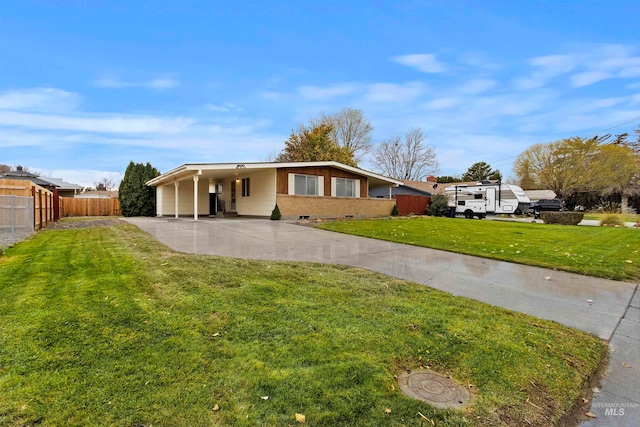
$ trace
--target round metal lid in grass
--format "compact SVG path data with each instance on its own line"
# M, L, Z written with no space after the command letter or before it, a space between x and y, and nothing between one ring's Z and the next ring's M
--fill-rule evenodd
M466 388L458 384L448 376L446 376L430 371L407 371L398 376L398 383L401 391L407 395L414 398L419 399L439 408L448 408L459 409L466 405L471 399L471 395Z

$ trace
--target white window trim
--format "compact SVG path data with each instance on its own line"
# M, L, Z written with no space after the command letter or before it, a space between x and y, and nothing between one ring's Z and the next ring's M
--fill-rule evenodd
M360 180L358 179L346 178L342 178L332 177L331 180L331 196L333 197L348 198L360 198ZM340 179L351 180L355 182L355 195L351 197L347 196L337 196L337 179Z
M297 175L315 177L317 185L316 190L317 195L307 195L312 197L319 196L324 196L324 176L313 175L300 173L288 173L288 195L296 195L295 190L295 176Z

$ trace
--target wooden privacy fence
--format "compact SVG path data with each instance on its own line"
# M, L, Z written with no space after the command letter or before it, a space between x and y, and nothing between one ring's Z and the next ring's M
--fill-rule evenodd
M55 206L57 199L57 192L53 192L45 188L38 186L30 181L22 180L0 179L0 195L9 195L33 198L33 211L34 229L41 229L49 223L58 219L57 212Z
M116 216L120 215L120 207L118 199L114 198L71 198L65 197L60 199L60 217L79 216Z
M402 216L413 214L418 215L423 215L428 205L430 204L431 198L427 196L403 195L395 195L396 205L398 210L398 214Z

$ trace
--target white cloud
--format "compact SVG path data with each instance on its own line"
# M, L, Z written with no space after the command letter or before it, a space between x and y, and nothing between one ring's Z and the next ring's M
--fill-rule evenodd
M425 73L440 73L446 71L447 69L446 65L438 61L435 54L409 54L407 55L396 56L391 58L394 61L398 63L418 70Z
M69 111L77 108L81 101L81 97L77 94L54 88L32 88L34 89L11 90L0 93L0 109L11 110L42 111Z
M612 77L611 73L604 71L587 71L572 75L570 79L573 87L581 87L588 86L595 83L608 79Z
M156 78L149 81L143 83L142 86L152 89L167 89L179 86L180 82L177 80L169 78Z
M369 86L365 97L365 101L378 102L390 102L394 103L411 102L421 95L425 90L424 84L417 82L411 82L404 84L382 83L373 84Z
M113 77L104 77L96 79L92 82L93 86L100 88L124 88L133 86L133 84L131 83L120 80Z
M457 88L459 93L466 94L477 94L488 91L493 88L497 85L497 81L490 79L474 79Z
M205 108L209 110L224 113L235 112L239 112L244 111L244 109L232 103L224 103L219 105L213 104L207 104L206 103Z
M478 69L494 71L498 70L502 67L487 56L487 55L481 52L476 52L472 53L464 53L459 56L459 63L470 66Z
M550 80L561 75L567 74L576 68L583 59L582 55L568 54L566 55L550 55L531 58L527 62L534 67L535 71L528 76L516 79L514 83L516 88L522 90L529 90L543 87Z
M193 123L193 119L183 118L167 118L136 115L114 114L97 114L65 115L43 114L12 112L7 111L0 115L0 126L25 127L33 129L41 129L74 131L123 134L134 133L177 133L183 131Z
M441 110L450 109L458 106L462 101L458 98L440 98L424 103L423 106L428 110Z
M317 86L303 86L298 88L298 92L302 97L303 99L312 100L326 100L354 93L357 89L354 84L341 84L323 87Z
M571 71L582 62L584 56L572 54L567 54L563 55L551 55L535 57L530 59L529 63L539 68L541 72L547 75L552 76L570 72Z
M166 77L161 77L139 82L131 81L127 81L111 76L106 76L94 80L92 83L95 87L102 88L120 89L125 88L144 88L156 90L161 90L173 88L178 86L181 84L178 80Z
M529 75L514 80L516 88L523 90L529 90L545 86L552 79L568 75L571 86L576 88L589 86L602 81L613 79L623 79L640 77L640 56L635 55L635 48L624 45L585 45L571 46L575 53L543 56L531 58L528 62L534 69Z
M288 95L282 92L274 91L263 91L259 94L263 99L270 100L280 100L288 97Z

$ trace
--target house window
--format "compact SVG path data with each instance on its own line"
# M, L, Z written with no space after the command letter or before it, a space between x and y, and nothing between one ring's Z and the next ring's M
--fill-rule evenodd
M336 178L335 182L336 186L335 193L336 197L356 197L356 180L352 179L340 178Z
M299 195L311 195L315 196L318 195L318 176L304 175L296 174L294 180L295 180L294 187L294 194Z
M242 197L249 197L250 195L250 178L243 178L242 181Z

